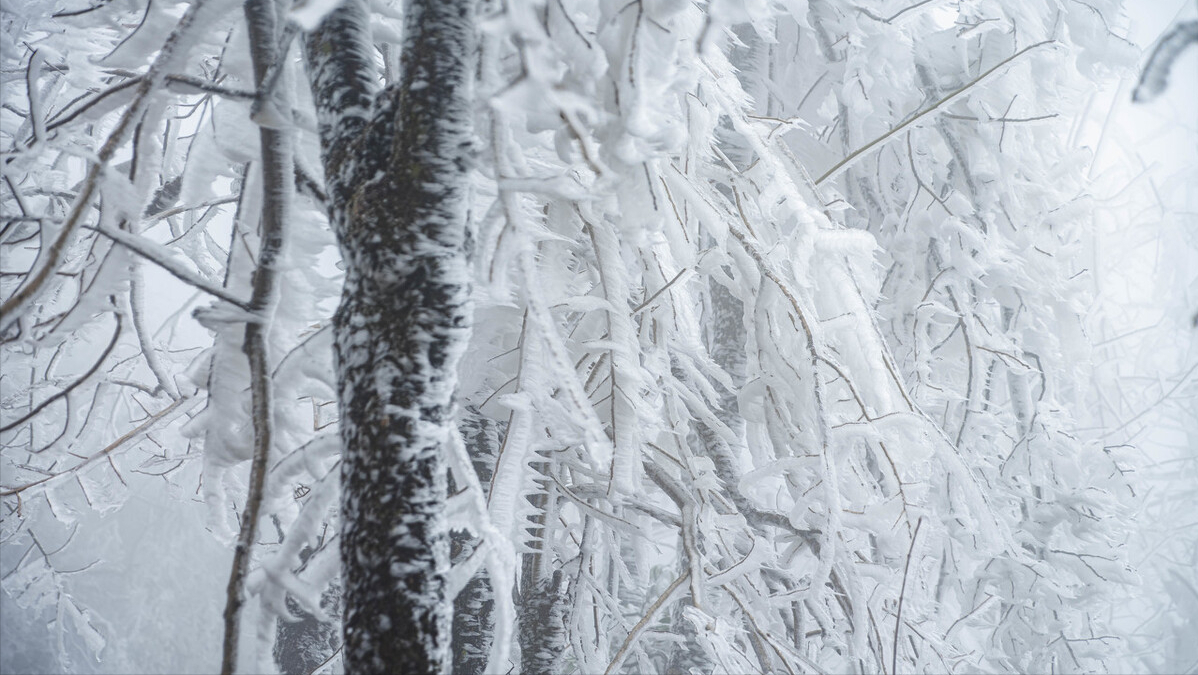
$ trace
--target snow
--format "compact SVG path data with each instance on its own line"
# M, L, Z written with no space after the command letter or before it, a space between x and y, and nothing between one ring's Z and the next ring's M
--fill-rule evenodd
M1 280L6 303L35 267L51 273L6 313L0 385L4 671L213 671L231 549L243 525L254 426L245 345L246 326L266 326L274 434L241 629L241 670L271 672L280 650L308 649L315 672L376 666L421 615L436 630L411 642L440 664L454 645L448 626L453 598L485 577L493 601L491 639L470 645L494 672L696 669L706 672L1183 671L1193 663L1193 537L1182 527L1193 508L1193 310L1192 181L1175 172L1193 99L1174 99L1191 63L1183 51L1162 97L1126 113L1138 73L1119 2L834 3L554 1L482 7L477 54L447 4L306 0L279 18L308 41L304 59L291 52L260 120L293 140L302 195L262 191L263 145L246 96L253 80L244 20L231 1L78 7L5 7ZM262 257L262 210L284 215L292 236L277 258ZM411 106L446 103L425 126L394 133ZM136 87L138 76L202 79L207 87ZM448 47L419 36L444 18L460 32ZM189 10L201 13L170 51L161 39ZM278 302L254 290L272 268ZM486 425L492 457L468 436Z

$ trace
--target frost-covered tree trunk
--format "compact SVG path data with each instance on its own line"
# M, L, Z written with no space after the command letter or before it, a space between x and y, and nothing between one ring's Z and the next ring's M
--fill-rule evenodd
M318 111L331 218L340 243L346 274L341 302L334 323L342 441L342 538L346 672L441 672L449 666L450 609L444 582L449 565L449 536L445 513L446 475L443 447L452 431L456 367L469 335L467 247L467 176L471 134L469 100L473 33L472 0L408 2L400 81L376 94L365 3L349 1L330 15L308 41L310 77Z
M562 672L565 653L569 637L566 632L565 614L567 610L563 592L564 579L560 573L555 573L550 579L532 579L523 590L520 600L519 639L521 650L521 672L530 675L551 675Z
M454 600L452 647L452 672L461 675L484 674L492 644L495 620L494 614L495 592L487 572L481 569L466 583ZM477 409L467 409L460 424L462 436L480 484L488 485L492 479L502 431L498 423L480 414ZM464 562L476 555L483 555L480 538L468 532L455 530L452 539L454 564ZM469 489L458 485L455 490Z
M523 529L528 535L527 547L531 550L523 555L519 600L519 642L521 654L521 672L530 675L550 675L561 670L568 643L565 621L568 600L564 580L560 572L552 569L553 563L547 549L547 539L553 526L555 498L549 473L552 469L550 461L536 461L528 464L536 474L535 482L539 486L526 498L532 509Z

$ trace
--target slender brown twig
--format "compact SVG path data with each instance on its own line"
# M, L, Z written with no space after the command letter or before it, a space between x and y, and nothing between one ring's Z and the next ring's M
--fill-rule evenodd
M897 655L897 647L899 638L899 634L902 623L902 611L910 563L921 526L924 518L921 516L916 525L911 541L904 569L903 579L900 590L896 614L896 623L892 646L892 655L891 674L896 675Z

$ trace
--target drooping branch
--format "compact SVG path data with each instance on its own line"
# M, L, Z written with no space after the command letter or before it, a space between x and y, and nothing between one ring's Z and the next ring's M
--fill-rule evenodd
M246 324L242 350L249 361L253 444L248 492L228 585L224 621L225 630L222 661L222 675L229 675L236 669L242 605L245 601L245 581L250 567L252 547L257 538L257 527L263 501L268 462L274 434L271 371L268 342L273 313L278 297L278 267L283 250L294 190L294 175L291 130L261 127L259 131L262 161L263 195L260 223L260 242L249 307L260 319ZM272 0L247 0L244 6L248 29L256 86L263 87L269 68L284 56L276 51L277 17L278 5Z
M188 269L174 258L173 254L167 247L140 236L111 227L102 226L88 229L92 229L134 252L166 271L178 279L188 284L247 312L251 310L252 303L236 297L229 292Z

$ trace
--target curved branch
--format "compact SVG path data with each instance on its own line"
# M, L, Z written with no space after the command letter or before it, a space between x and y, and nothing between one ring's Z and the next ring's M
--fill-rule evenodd
M282 253L294 186L294 171L290 130L260 126L259 132L262 162L263 190L260 242L249 309L262 317L261 321L247 322L242 349L249 361L253 434L253 450L246 503L227 588L222 661L222 675L230 675L236 667L241 620L241 608L245 601L245 586L264 496L269 455L273 440L273 391L268 349L268 338L273 310L278 298L278 260ZM283 56L276 47L277 28L274 3L269 0L248 0L244 6L256 85L261 89L265 86L272 66Z
M100 367L106 360L118 342L121 333L122 323L120 314L114 314L116 321L116 326L112 338L100 357L86 373L62 390L52 395L25 415L11 423L0 427L0 433L9 431L27 422L51 404L65 396L88 380Z

